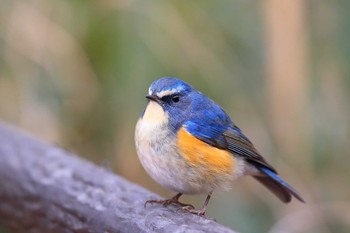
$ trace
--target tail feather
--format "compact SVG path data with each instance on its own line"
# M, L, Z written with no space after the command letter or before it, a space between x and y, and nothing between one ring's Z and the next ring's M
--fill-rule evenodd
M256 166L258 170L259 170L264 174L268 176L252 176L277 196L282 202L287 203L291 201L291 197L293 196L300 201L304 203L305 202L303 199L297 192L293 187L279 177L276 173L265 167L260 166Z

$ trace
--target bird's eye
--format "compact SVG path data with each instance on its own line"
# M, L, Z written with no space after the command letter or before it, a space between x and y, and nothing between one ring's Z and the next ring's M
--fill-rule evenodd
M175 103L179 102L180 100L180 96L178 95L173 95L172 97L172 101Z

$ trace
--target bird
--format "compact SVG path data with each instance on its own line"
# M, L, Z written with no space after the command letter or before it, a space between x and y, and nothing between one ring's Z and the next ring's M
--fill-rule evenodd
M275 169L262 156L243 132L220 106L208 97L183 80L173 77L163 77L153 82L150 86L146 97L148 101L146 107L137 122L135 130L135 137L136 151L142 165L151 178L166 189L177 194L171 198L163 200L147 200L144 205L157 203L166 206L172 204L178 205L180 209L199 216L204 216L213 191L219 189L227 190L232 186L232 181L241 176L251 176L263 185L284 203L290 202L293 197L301 202L305 202L295 189L280 177ZM201 209L195 209L193 205L180 202L179 198L183 195L207 194L207 197Z

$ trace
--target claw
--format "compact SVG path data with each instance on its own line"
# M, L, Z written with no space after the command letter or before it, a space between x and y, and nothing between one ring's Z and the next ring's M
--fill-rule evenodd
M180 211L181 210L186 210L187 211L196 209L193 207L195 206L188 204L190 205L184 205L176 210L176 212Z
M205 216L205 210L204 208L197 210L193 208L192 208L189 206L184 206L180 208L178 209L180 209L193 214L200 216Z

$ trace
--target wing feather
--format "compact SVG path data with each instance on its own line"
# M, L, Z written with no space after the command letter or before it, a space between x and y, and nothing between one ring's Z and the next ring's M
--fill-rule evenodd
M233 153L238 155L244 157L247 161L259 164L270 169L276 173L277 174L276 170L269 164L267 162L260 154L256 149L249 139L247 138L237 126L233 126L233 127L228 128L223 134L227 144L227 149Z

